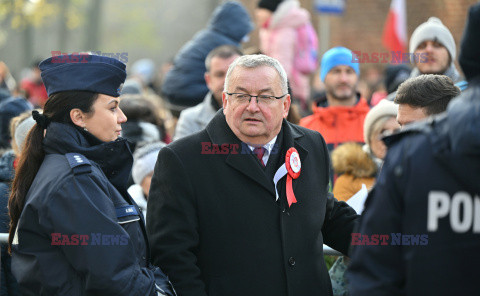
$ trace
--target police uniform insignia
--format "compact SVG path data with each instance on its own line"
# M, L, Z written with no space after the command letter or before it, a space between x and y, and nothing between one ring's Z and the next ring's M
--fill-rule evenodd
M118 88L117 91L119 96L121 93L124 85L125 84L121 83Z
M82 154L76 153L67 153L65 155L68 161L70 166L73 170L75 175L85 173L90 173L91 171L91 164L89 160L84 156Z

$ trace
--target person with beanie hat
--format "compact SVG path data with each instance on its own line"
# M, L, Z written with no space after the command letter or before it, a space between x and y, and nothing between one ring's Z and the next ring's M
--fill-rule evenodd
M9 131L10 123L11 120L23 112L34 109L32 105L29 101L19 97L10 97L0 103L0 149L5 148L9 149L11 146L11 138L12 136Z
M36 122L35 121L31 115L28 116L20 119L20 120L16 125L15 127L11 127L11 131L13 131L12 143L12 147L17 155L19 155L23 149L24 147L25 141L29 132Z
M462 80L454 64L456 57L456 46L455 41L450 31L442 22L438 17L430 17L427 21L419 25L414 31L410 39L409 48L410 53L413 53L413 60L415 67L411 73L411 77L415 77L422 74L440 74L448 76L456 83Z
M478 54L480 18L480 2L470 8L461 48L460 66L466 65L465 74L468 80L469 87L449 104L446 113L432 117L427 121L417 123L386 139L388 154L374 189L369 195L357 232L362 237L353 249L347 276L350 296L379 295L478 295L478 267L480 263L480 235L479 220L480 184L478 180L480 164L480 69L480 58ZM373 239L372 233L380 236L380 244L365 240L364 236Z
M363 124L366 115L370 109L366 100L360 96L356 89L360 73L359 64L351 61L353 56L352 51L344 47L336 47L327 51L322 57L320 69L320 78L324 82L326 91L326 97L322 98L313 104L312 108L313 114L304 118L300 122L301 126L320 132L324 138L330 151L340 144L351 141L361 143L363 143Z
M8 204L10 223L8 246L12 256L12 272L18 283L21 295L145 295L152 296L165 295L172 296L176 295L166 275L151 263L145 225L141 211L127 192L126 182L130 174L133 160L129 144L126 139L120 137L121 126L127 119L119 106L120 87L126 79L125 64L113 58L95 55L85 55L82 63L65 61L75 61L74 54L51 57L41 62L39 68L49 97L44 106L43 113L33 110L32 114L35 124L28 134L16 168Z
M338 176L333 187L332 191L335 197L339 200L347 201L353 196L365 188L369 191L373 188L377 176L380 172L387 149L382 139L386 135L390 135L400 128L399 124L396 121L396 117L398 106L392 102L387 100L381 100L378 104L369 111L365 119L364 126L364 137L365 145L362 146L356 143L344 143L333 150L331 154L332 166L334 171ZM329 272L332 279L332 286L337 295L345 295L342 293L349 293L346 289L346 280L344 272L347 268L349 262L348 258L341 256L335 263Z
M411 72L409 78L413 78L423 74L436 74L448 76L461 90L465 89L467 85L465 81L460 75L454 64L456 56L456 45L453 36L449 30L438 17L430 17L427 21L419 25L412 34L409 45L409 49L412 54L412 62L416 66ZM396 95L396 91L388 94L387 99L393 101Z
M359 63L353 62L353 53L348 49L344 47L336 47L329 50L322 56L320 72L320 76L321 80L325 83L325 78L328 73L335 67L341 65L347 66L354 70L358 78L360 76L360 72Z
M13 118L10 123L10 134L12 135L12 139L11 143L12 149L0 156L0 232L5 233L9 231L9 227L10 221L8 213L8 201L11 190L11 184L13 180L15 170L26 135L30 129L35 123L31 116L31 112L27 111ZM1 261L2 261L0 274L1 278L0 295L9 295L13 296L20 295L18 289L18 284L12 273L11 266L11 257L8 251L8 245L4 244L1 244Z
M146 217L147 203L151 180L153 174L159 151L167 144L159 141L148 144L136 150L133 156L134 160L132 170L132 176L135 184L129 187L128 192L143 211L144 216Z
M390 135L397 130L400 129L400 125L397 123L396 118L398 111L398 106L392 102L384 99L382 100L368 112L364 122L364 138L365 144L363 148L370 155L377 165L380 168L387 151L387 149L382 139L386 135Z
M382 140L383 136L390 135L401 128L396 121L398 106L392 102L387 100L382 100L368 112L364 122L364 137L365 145L362 146L356 143L344 143L333 150L331 154L332 166L335 173L339 176L336 181L332 191L337 199L346 201L361 189L364 183L368 190L373 186L377 172L380 171L387 149Z

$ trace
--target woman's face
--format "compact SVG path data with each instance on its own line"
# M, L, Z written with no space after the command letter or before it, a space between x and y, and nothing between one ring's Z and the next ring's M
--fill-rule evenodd
M380 159L384 159L386 155L387 148L383 141L381 140L382 136L386 133L392 133L400 128L400 126L397 121L395 117L390 117L383 125L380 129L372 132L370 139L370 148L373 154Z
M92 114L87 114L84 120L84 127L92 134L103 142L108 142L116 140L119 136L122 129L120 124L127 121L127 118L119 107L119 98L114 97L103 94L99 94L97 99L93 105L93 109Z

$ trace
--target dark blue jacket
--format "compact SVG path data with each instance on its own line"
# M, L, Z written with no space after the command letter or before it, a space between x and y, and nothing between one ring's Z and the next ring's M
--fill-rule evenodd
M469 81L470 87L450 103L447 113L423 123L412 126L405 131L389 139L389 149L383 168L376 185L368 198L358 233L367 235L371 244L374 235L388 235L387 245L358 245L354 247L348 277L352 296L401 295L478 295L478 268L480 262L480 81ZM359 241L367 243L366 239L362 237Z
M13 245L12 266L13 272L20 286L23 295L156 295L155 277L166 279L159 269L150 264L148 244L142 214L127 192L125 186L132 164L132 157L126 139L119 139L113 142L103 143L86 132L69 125L52 122L49 126L43 144L46 155L26 197L26 202L18 224L16 237L19 243Z
M8 216L8 208L7 208L10 191L10 186L14 176L14 171L13 164L15 156L12 150L7 151L0 158L0 233L8 233L10 220ZM8 244L1 244L1 274L0 295L4 295L13 296L18 295L18 286L15 279L12 274L11 269L11 258L8 252Z
M0 232L4 233L8 232L9 228L9 222L8 211L7 207L10 190L10 186L14 176L14 171L13 164L15 156L11 149L3 154L0 158Z
M31 110L33 107L30 102L25 99L17 97L11 97L4 100L0 102L0 148L7 148L11 147L10 143L11 139L10 131L9 131L11 119L15 117L28 110Z
M178 111L185 107L194 106L202 102L208 91L204 77L206 71L205 64L205 59L209 52L220 45L231 45L238 46L244 37L254 28L248 12L240 2L229 1L215 9L207 27L199 32L187 43L180 50L174 60L174 66L166 75L162 88L162 92L170 104L178 107Z

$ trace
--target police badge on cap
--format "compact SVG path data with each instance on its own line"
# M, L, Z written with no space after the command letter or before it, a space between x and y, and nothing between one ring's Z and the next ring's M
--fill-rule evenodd
M125 64L113 58L95 55L90 55L82 56L82 62L68 62L60 63L57 61L70 61L74 60L71 54L64 56L56 56L53 62L53 56L41 62L39 66L42 78L49 96L56 93L66 91L90 91L116 97L120 96L121 86L124 82L126 77Z

